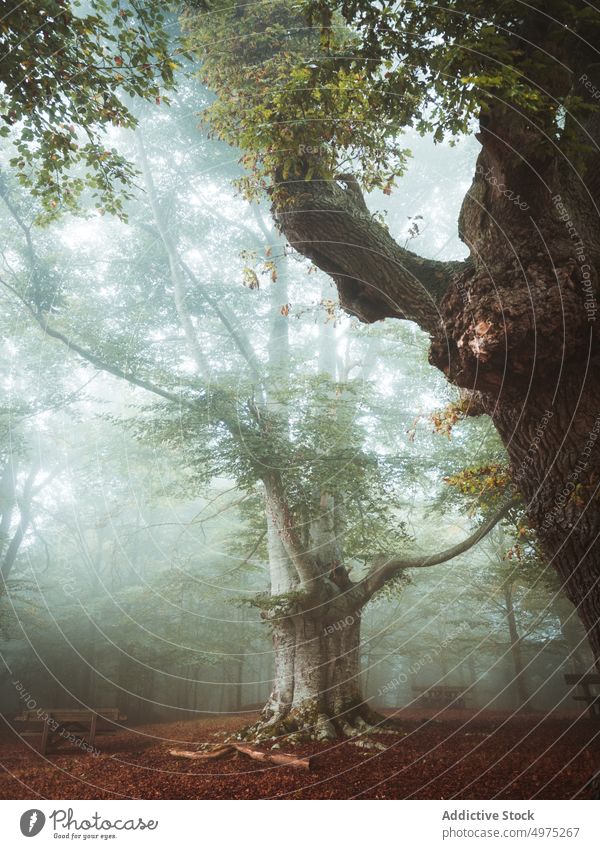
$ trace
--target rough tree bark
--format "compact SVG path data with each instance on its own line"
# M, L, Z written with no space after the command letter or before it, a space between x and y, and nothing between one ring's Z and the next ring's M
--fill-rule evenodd
M346 174L335 181L281 181L272 212L291 245L334 278L344 308L367 323L389 317L414 320L431 336L430 360L453 383L471 393L471 414L488 413L508 451L514 485L523 497L530 522L585 627L595 656L600 661L600 514L598 507L600 456L596 438L600 429L600 379L596 323L600 242L598 225L600 116L594 111L581 127L581 138L596 147L575 166L563 151L511 108L498 105L482 115L478 138L481 148L472 185L464 200L458 229L471 254L464 263L441 263L423 259L397 245L388 232L369 213L357 187ZM579 69L590 80L600 82L600 65Z

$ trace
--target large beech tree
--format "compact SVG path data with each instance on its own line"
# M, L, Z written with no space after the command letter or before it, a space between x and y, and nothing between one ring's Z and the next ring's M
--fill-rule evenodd
M599 242L600 16L591 6L556 0L529 3L452 0L441 5L418 1L379 5L359 0L292 3L287 0L248 5L216 0L192 5L186 15L190 44L201 55L201 75L218 97L206 116L217 135L242 148L250 174L241 187L250 195L268 192L276 221L292 246L333 278L343 307L367 323L389 318L415 321L431 338L430 361L464 392L464 415L489 414L506 448L511 462L512 489L523 495L529 520L585 626L596 657L600 658L600 559L598 493L600 482L597 315ZM463 204L457 228L470 253L465 261L445 263L423 258L401 247L365 202L363 190L391 190L404 165L405 154L397 140L406 126L433 133L439 142L473 130L481 146L471 185ZM294 553L296 544L283 514L279 516L286 548ZM303 583L315 580L310 563L295 562Z
M198 158L214 163L220 152L230 156L225 145L205 142L195 147L196 129L186 118L190 86L182 86L169 116L163 111L156 126L144 115L130 146L146 188L140 202L126 206L132 225L102 222L113 238L95 267L83 241L77 247L79 263L57 265L51 239L30 226L36 210L8 189L4 198L7 228L20 259L0 277L8 301L46 334L95 367L149 391L161 401L152 411L141 407L128 423L142 439L153 441L162 452L169 444L181 458L180 481L198 493L217 477L235 481L243 496L238 499L249 527L237 549L245 562L257 553L268 562L270 590L255 600L273 636L275 670L272 691L257 726L246 733L256 738L291 733L319 740L363 731L376 720L360 690L360 635L362 610L378 593L401 589L408 569L448 561L475 545L508 510L502 506L466 540L433 557L406 555L407 536L398 506L411 482L397 456L403 437L382 440L393 448L382 450L380 436L409 418L410 401L398 412L395 378L390 372L377 330L357 334L356 323L338 313L328 280L282 254L282 239L268 227L259 210L246 223L230 217L238 206L213 176L205 191L218 189L222 207L193 203L206 184L197 180ZM249 266L241 272L235 259L240 246L261 277ZM397 326L389 336L411 336ZM264 331L249 334L247 325ZM215 261L215 251L229 260Z

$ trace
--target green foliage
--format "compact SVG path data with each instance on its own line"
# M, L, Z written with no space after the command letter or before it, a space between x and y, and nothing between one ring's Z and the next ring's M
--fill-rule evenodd
M386 601L391 602L397 601L402 594L412 582L412 577L407 571L401 571L387 581L379 591L375 593L369 601L369 604L376 606Z
M482 118L491 107L506 104L530 120L553 140L565 137L564 108L574 117L589 110L582 98L574 97L573 88L582 69L597 61L596 46L600 37L600 18L592 7L567 0L536 0L532 3L510 2L491 4L485 0L454 0L440 5L418 0L392 4L374 4L365 0L307 0L304 6L313 24L320 25L339 13L357 35L361 45L354 63L367 77L385 108L384 114L423 132L433 132L437 140L462 134L472 128L472 120Z
M598 105L574 91L580 74L598 58L594 46L600 41L600 19L594 9L564 0L491 4L485 0L455 0L441 5L417 0L393 4L354 0L283 0L241 6L231 0L217 0L202 4L189 4L184 19L188 46L202 58L201 78L218 96L204 114L214 135L241 149L248 174L240 183L249 197L281 191L280 181L330 179L342 171L352 171L367 190L378 187L388 194L410 153L397 144L402 129L410 127L451 143L485 121L490 108L505 108L505 123L510 124L518 114L536 132L536 144L560 145L573 156L583 145L576 137L579 121Z
M463 495L472 496L488 501L502 501L505 497L511 481L508 467L498 462L475 468L467 468L456 474L446 478L445 482L454 487Z
M257 198L267 188L275 192L281 180L330 178L342 169L353 170L366 188L380 187L388 191L395 177L403 173L408 152L398 145L399 121L385 114L383 101L378 102L365 69L348 60L359 50L359 43L346 26L328 30L326 34L309 25L301 7L290 0L275 0L267 4L249 4L241 8L230 0L210 3L206 14L190 7L184 17L188 48L201 56L201 80L219 96L203 114L214 136L244 150L242 162L250 173L239 181L246 197Z
M305 533L321 514L321 497L325 493L343 508L342 524L337 530L343 537L346 557L366 562L374 554L395 552L407 538L403 522L389 507L402 481L395 467L380 460L375 453L366 449L366 432L359 415L365 408L364 386L337 383L322 375L301 375L288 390L283 409L281 392L277 411L257 410L255 403L244 399L244 390L216 393L194 408L177 408L169 404L152 406L145 417L132 419L129 425L137 437L154 445L172 449L188 479L192 491L216 478L234 479L240 488L251 496L241 511L252 528L252 536L244 537L245 550L265 527L264 506L257 497L257 486L272 467L280 470L283 489L295 526Z
M468 467L444 479L447 484L469 502L472 510L488 512L503 504L510 495L514 494L509 467L501 463L491 463L478 467ZM549 569L544 569L545 560L540 549L536 533L526 517L524 505L516 503L514 508L510 510L504 523L510 530L510 539L501 553L501 557L509 571L514 571L514 579L525 580L532 582L548 574ZM550 584L550 578L545 577L546 584Z
M106 131L111 127L132 127L136 124L128 103L133 98L160 102L164 90L173 87L173 72L178 66L171 53L165 25L164 4L156 0L58 0L12 2L2 10L0 25L3 46L0 64L0 135L12 140L16 153L10 160L21 184L40 199L43 209L40 219L46 221L62 212L76 209L79 197L86 187L90 189L96 208L103 212L123 214L123 202L136 172L132 165L111 145Z
M258 608L263 614L263 618L270 620L276 619L283 616L288 616L299 611L304 600L304 593L297 591L291 591L275 595L265 592L259 593L245 600L245 602L248 606Z

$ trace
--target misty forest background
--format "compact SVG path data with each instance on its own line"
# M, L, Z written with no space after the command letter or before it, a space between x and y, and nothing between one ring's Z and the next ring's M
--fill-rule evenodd
M83 193L88 215L68 215L39 228L40 201L20 188L8 167L11 145L3 139L0 190L0 387L0 711L11 717L32 698L38 706L119 706L132 722L198 717L204 713L250 711L264 705L273 681L273 650L268 626L260 616L269 587L263 495L254 468L259 461L287 467L296 482L298 503L325 479L342 494L345 514L344 561L354 577L379 552L427 553L461 540L484 516L478 481L467 470L484 468L492 479L507 459L488 419L455 421L451 411L459 395L427 362L428 337L413 324L389 321L365 327L340 311L329 279L288 248L272 224L267 206L243 201L232 183L244 174L239 153L200 130L198 115L211 96L181 71L170 105L137 107L137 130L109 129L108 138L141 171L122 219L100 213L90 192ZM506 521L469 553L444 565L408 572L373 598L363 613L362 684L372 707L411 705L417 689L437 682L462 687L472 708L573 709L563 673L593 667L583 628L524 528ZM445 260L466 255L455 231L458 209L470 182L479 145L470 138L451 148L408 134L405 141L414 154L400 188L388 196L376 191L368 200L372 209L383 209L391 233L422 255ZM251 439L257 375L285 433L275 430L267 458ZM181 399L201 386L211 386L211 402L191 415ZM237 434L217 424L226 414L240 422ZM227 412L213 417L212 404L221 404Z

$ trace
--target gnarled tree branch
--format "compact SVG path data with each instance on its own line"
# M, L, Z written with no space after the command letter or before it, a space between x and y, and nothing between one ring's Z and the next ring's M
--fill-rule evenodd
M336 180L286 181L278 186L272 210L278 225L293 247L332 277L338 288L341 306L367 323L390 317L415 321L424 330L434 333L439 321L438 304L454 275L467 267L467 262L443 262L425 259L399 246L386 227L370 216L357 182L345 173Z

